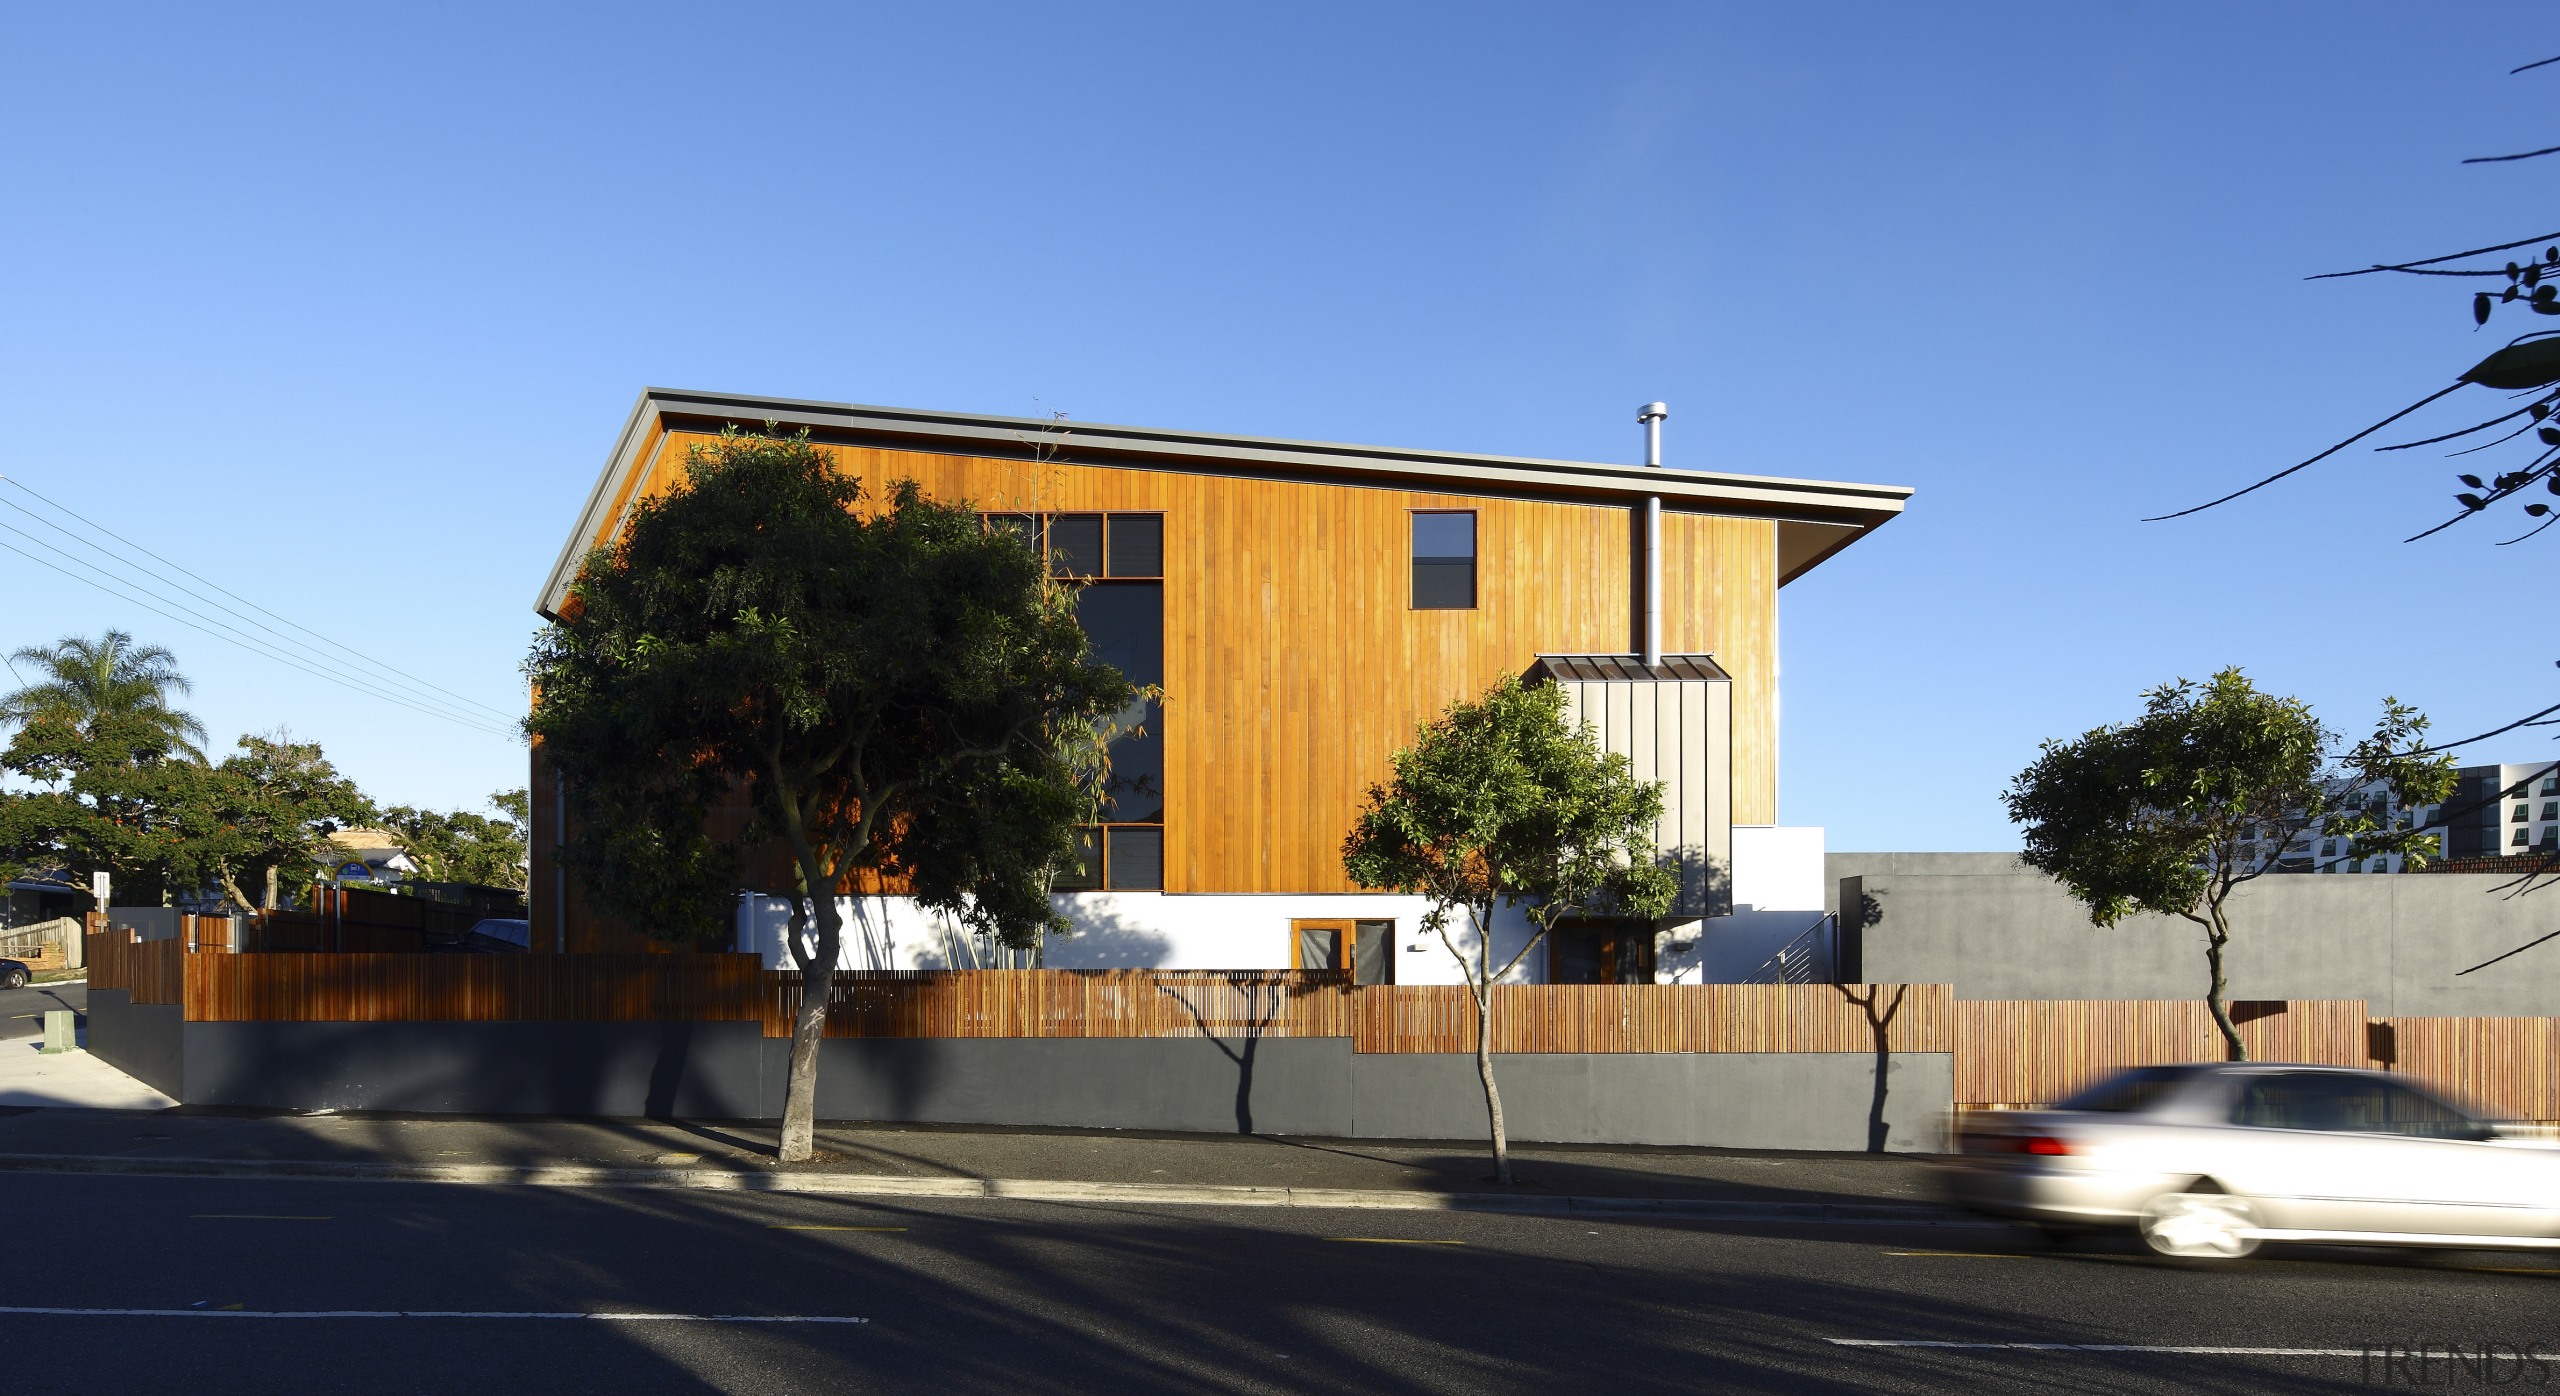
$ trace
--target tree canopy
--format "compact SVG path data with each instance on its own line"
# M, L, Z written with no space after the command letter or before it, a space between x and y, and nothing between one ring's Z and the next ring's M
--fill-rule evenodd
M497 815L468 810L444 811L400 805L381 809L375 821L397 838L422 880L471 883L483 886L524 890L527 882L526 860L529 847L529 792L524 788L494 792L486 803Z
M171 651L156 645L136 645L131 635L111 628L95 641L79 636L66 637L50 647L24 646L10 655L10 665L27 664L41 676L0 699L0 726L25 726L44 719L64 724L73 732L124 741L155 733L159 750L200 759L205 730L195 718L175 708L171 697L192 692ZM122 737L109 737L106 729L111 726L126 732Z
M1093 805L1095 772L1075 755L1136 693L1126 677L1094 659L1067 590L1046 586L1043 559L962 503L929 501L911 480L873 500L814 442L732 431L689 453L682 481L636 508L618 542L586 559L559 621L540 634L527 666L540 698L527 728L564 781L573 820L563 859L601 903L651 934L688 940L724 924L748 846L778 843L793 868L791 953L805 976L784 1110L782 1156L808 1156L818 1043L842 932L836 896L859 886L893 887L1008 944L1068 929L1047 898L1050 871L1074 858L1073 828ZM713 828L716 810L742 799L751 817L735 834Z
M2182 679L2148 690L2142 717L2043 745L2038 759L2014 779L2004 796L2011 819L2025 827L2025 862L2053 876L2088 908L2093 924L2107 928L2140 911L2179 917L2202 928L2206 938L2209 1007L2232 1060L2246 1060L2246 1051L2228 1010L2224 952L2231 935L2226 902L2237 887L2269 871L2298 836L2345 839L2356 858L2391 853L2422 866L2436 835L2419 831L2414 813L2449 796L2456 776L2452 758L2425 750L2426 718L2389 698L2372 733L2349 748L2301 700L2262 692L2234 667L2201 684Z
M1475 700L1455 702L1392 758L1392 779L1373 785L1342 850L1344 870L1360 886L1424 896L1431 905L1424 925L1440 938L1465 975L1475 1008L1478 1063L1497 1178L1510 1182L1506 1131L1491 1059L1492 990L1567 918L1597 916L1659 917L1677 895L1677 877L1659 863L1650 833L1663 810L1662 786L1636 780L1626 757L1601 751L1592 727L1567 722L1563 690L1506 676ZM1520 909L1531 929L1520 949L1497 967L1493 959L1492 932L1496 907ZM1453 917L1463 910L1471 937L1464 944L1451 934Z

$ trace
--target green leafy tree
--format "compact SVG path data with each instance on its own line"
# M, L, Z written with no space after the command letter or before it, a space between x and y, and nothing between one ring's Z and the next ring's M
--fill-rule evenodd
M892 885L1010 946L1068 929L1046 896L1049 871L1074 856L1072 830L1091 793L1065 752L1132 699L1129 681L1093 659L1068 595L1044 587L1041 560L962 504L929 502L912 481L873 501L804 436L730 434L689 454L685 480L637 508L618 543L587 558L560 621L539 636L527 666L539 699L527 729L565 781L575 830L563 858L602 904L661 937L692 940L719 931L747 843L778 841L793 866L790 948L804 985L794 1029L779 1150L786 1162L812 1155L817 1055L842 931L836 895L866 885ZM754 816L738 839L715 839L708 819L733 794L744 794Z
M173 696L190 690L171 653L162 647L136 645L129 634L111 629L96 640L69 636L50 647L26 646L8 657L23 686L0 698L0 727L14 728L0 766L30 787L0 794L0 866L12 875L66 870L83 886L101 870L134 895L166 892L187 873L188 811L200 814L202 725L174 705Z
M1511 1183L1505 1124L1492 1058L1493 990L1566 918L1598 914L1659 917L1677 895L1677 877L1659 864L1650 832L1663 812L1662 786L1636 780L1626 757L1600 750L1593 728L1568 724L1562 690L1505 677L1474 701L1459 701L1418 731L1414 745L1394 755L1392 780L1373 786L1342 851L1345 870L1357 885L1423 896L1431 903L1424 924L1440 938L1464 974L1475 1010L1476 1052L1497 1179ZM1497 966L1492 958L1492 926L1496 907L1521 908L1532 931L1518 952ZM1463 911L1472 939L1462 944L1451 923Z
M205 832L201 804L204 768L172 750L167 732L149 717L107 711L76 722L70 714L50 711L22 722L0 754L0 770L20 778L27 788L0 793L0 871L10 876L66 869L81 886L103 870L127 896L153 896L187 888L193 836Z
M492 793L488 802L496 817L473 811L443 812L397 805L382 810L378 822L397 837L421 879L525 890L527 883L526 857L529 846L529 792L522 788Z
M0 698L0 726L23 726L44 717L66 722L75 733L104 735L100 723L123 718L158 736L161 750L200 759L205 730L195 718L175 708L171 695L191 693L191 685L177 669L174 654L161 646L137 646L128 633L111 629L94 641L78 636L66 637L51 647L27 646L10 654L10 667L25 664L43 676ZM119 734L129 724L117 723Z
M275 909L286 894L280 883L296 890L334 857L328 835L376 822L374 805L351 780L338 773L316 743L298 743L281 733L273 737L241 736L236 753L205 773L202 796L194 803L209 814L212 826L196 839L191 861L238 906ZM261 889L255 900L243 887L255 884Z
M2371 735L2342 750L2343 738L2317 720L2305 702L2260 691L2235 667L2201 684L2183 679L2149 690L2141 718L2042 746L2039 758L2013 780L2004 797L2012 820L2026 827L2025 862L2053 876L2088 908L2093 925L2111 927L2138 911L2177 917L2200 927L2205 935L2209 1008L2232 1061L2248 1059L2228 1006L2224 952L2230 940L2229 900L2237 888L2268 872L2292 841L2307 834L2348 839L2353 857L2394 854L2422 867L2437 835L2415 828L2414 808L2447 799L2455 783L2455 763L2423 746L2426 718L2389 698Z

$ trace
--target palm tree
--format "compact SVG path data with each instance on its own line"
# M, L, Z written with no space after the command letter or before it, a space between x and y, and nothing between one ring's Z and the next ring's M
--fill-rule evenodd
M70 635L51 647L27 646L9 656L12 673L21 662L48 676L0 698L0 725L29 723L42 718L65 719L87 734L102 715L140 719L166 738L172 750L200 762L205 758L196 743L206 739L205 728L192 716L171 706L171 695L191 693L191 684L178 672L174 655L163 646L135 644L131 635L111 629L95 641Z

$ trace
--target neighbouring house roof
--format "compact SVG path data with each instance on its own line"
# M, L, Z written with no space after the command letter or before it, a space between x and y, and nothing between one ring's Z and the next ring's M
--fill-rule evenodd
M404 869L409 866L404 845L394 833L379 829L358 828L333 832L326 837L343 855L377 866L397 865Z
M649 467L666 430L717 430L721 425L803 427L830 443L996 457L1026 455L1037 445L1059 447L1065 464L1115 464L1274 478L1324 479L1485 495L1571 498L1631 504L1659 496L1668 508L1769 518L1779 522L1780 582L1790 580L1901 512L1911 488L1706 471L1347 444L651 388L642 392L536 602L538 613L555 615L586 552L616 532L637 492L627 486Z
M1531 678L1579 681L1692 681L1731 682L1730 675L1708 654L1663 655L1659 664L1648 669L1637 654L1592 654L1588 655L1541 655L1529 671Z

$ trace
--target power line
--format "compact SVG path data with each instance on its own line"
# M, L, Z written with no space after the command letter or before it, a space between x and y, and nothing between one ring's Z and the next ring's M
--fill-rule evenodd
M62 560L142 592L145 597L184 612L200 623L191 627L211 633L217 630L230 633L217 636L266 657L289 663L305 672L328 678L371 696L379 697L423 713L444 717L487 731L489 720L463 710L447 710L451 707L432 700L388 689L364 675L338 676L323 674L308 667L301 656L275 653L268 642L208 615L172 598L152 592L133 580L72 555L55 552ZM0 521L0 530L27 540L39 547L45 547L42 541L7 523ZM66 572L65 575L93 586L99 584ZM11 549L27 556L23 550ZM192 624L181 619L181 624Z
M5 482L82 525L117 542L165 568L195 580L362 663L405 682L411 690L424 689L480 710L503 722L514 722L515 713L450 690L378 659L278 613L148 549L3 473L0 482ZM254 618L164 576L159 580L311 654L319 662L332 665L342 662ZM0 502L113 560L127 560L3 497ZM421 692L418 696L430 702L442 702ZM383 682L367 674L368 681Z
M434 717L492 736L513 736L513 732L455 714L422 707L397 695L359 686L346 678L309 667L286 655L279 654L170 612L109 585L72 572L43 557L1 540L0 549L16 554L69 578L178 624L305 673L427 716ZM11 527L10 532L28 536Z

